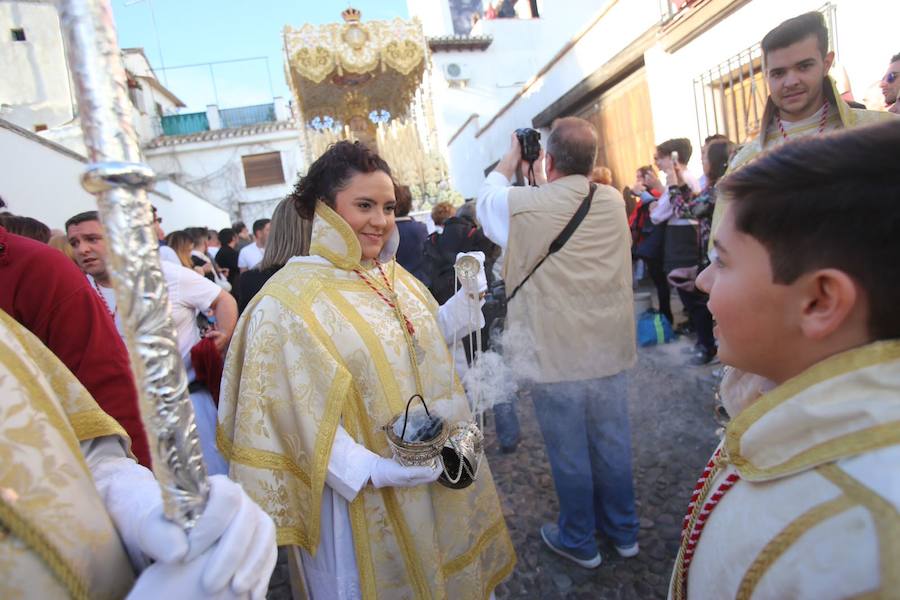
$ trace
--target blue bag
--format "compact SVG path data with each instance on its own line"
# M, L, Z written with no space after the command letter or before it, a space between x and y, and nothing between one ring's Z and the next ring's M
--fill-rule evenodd
M671 341L674 337L674 333L671 324L665 316L652 309L649 309L640 315L637 322L637 342L640 347L644 347L667 343Z

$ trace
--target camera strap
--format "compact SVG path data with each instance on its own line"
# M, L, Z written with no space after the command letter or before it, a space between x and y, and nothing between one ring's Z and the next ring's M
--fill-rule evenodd
M510 302L521 288L548 257L562 249L586 216L590 209L593 196L597 187L595 183L590 183L588 194L584 198L573 216L560 233L551 243L547 253L531 270L525 278L521 281L507 298L507 302Z

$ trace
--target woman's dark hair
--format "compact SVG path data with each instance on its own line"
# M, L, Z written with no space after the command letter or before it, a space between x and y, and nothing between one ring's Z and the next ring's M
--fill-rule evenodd
M312 220L315 212L316 203L320 200L333 209L337 193L346 187L353 175L360 173L384 172L393 179L390 167L380 156L360 142L341 141L332 145L315 161L310 166L306 175L300 178L289 196L301 217Z
M715 184L724 174L727 170L730 157L734 145L728 140L715 139L709 143L706 149L707 159L709 166L709 171L707 179L710 186Z
M403 185L401 186L396 186L395 195L396 202L394 211L396 217L404 217L408 215L412 208L412 195L409 186Z

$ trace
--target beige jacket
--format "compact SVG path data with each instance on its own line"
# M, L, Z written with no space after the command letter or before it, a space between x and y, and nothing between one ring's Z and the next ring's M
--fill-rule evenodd
M563 248L547 259L519 291L508 307L506 350L513 358L514 368L523 375L541 383L582 380L614 375L633 365L636 356L630 247L631 243L622 196L611 187L598 184L589 213ZM509 193L510 229L504 272L507 292L511 293L546 253L550 244L569 222L589 189L587 177L572 175L538 187L510 188Z

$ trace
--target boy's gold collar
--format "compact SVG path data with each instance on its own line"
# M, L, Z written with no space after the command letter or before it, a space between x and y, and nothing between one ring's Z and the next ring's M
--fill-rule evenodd
M774 479L842 458L900 442L900 388L888 391L888 402L874 398L865 391L865 385L882 386L889 377L896 377L900 385L900 340L889 340L870 344L829 357L767 393L741 411L727 427L724 445L731 461L746 479L760 481ZM821 424L825 427L835 425L834 430L811 431L814 424L795 422L798 415L813 410L818 415L833 410L834 423L829 422L827 414ZM784 445L784 454L781 460L762 459L757 451L747 448L748 435L754 438L753 445L759 450L764 447L767 454L778 450L778 446ZM841 398L849 394L859 397L858 402L843 413L838 409ZM847 422L848 418L857 418L857 428ZM765 447L759 441L770 437L770 444ZM806 437L810 438L809 444L795 443ZM876 419L858 418L869 413ZM777 430L772 427L775 418L779 421ZM883 421L876 418L881 414L887 416Z

